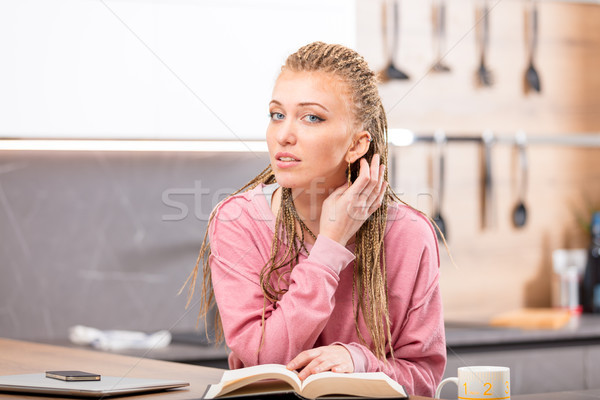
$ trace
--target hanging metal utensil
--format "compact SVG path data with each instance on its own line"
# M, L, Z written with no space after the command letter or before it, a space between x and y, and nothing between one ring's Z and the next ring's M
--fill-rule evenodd
M443 63L443 58L445 54L446 34L446 0L432 0L432 21L434 41L434 51L436 55L436 60L431 69L435 72L450 72L450 67Z
M478 86L488 87L493 85L493 76L491 71L486 67L486 57L489 44L489 15L490 11L488 3L488 0L481 0L481 5L476 10L476 37L479 54L479 66L476 72L476 82Z
M482 150L481 197L481 221L483 229L493 228L495 224L495 218L493 192L492 158L492 148L494 141L494 133L488 130L482 134Z
M513 212L513 225L517 228L521 228L526 225L527 217L527 209L525 203L525 197L527 189L528 177L528 166L526 150L526 136L524 132L517 132L515 139L515 143L518 153L520 177L518 192L518 200Z
M395 66L395 62L397 55L399 40L400 12L399 0L393 0L390 6L390 1L386 0L383 5L382 24L386 54L388 57L388 64L382 72L383 78L386 80L406 80L410 77L404 72ZM392 7L392 20L391 41L390 38L390 31L388 28L388 22L389 8Z
M525 14L525 37L528 54L528 66L525 72L524 81L524 88L526 95L531 89L537 92L541 92L541 84L539 75L534 65L534 59L537 51L538 39L538 5L537 0L531 0L530 4L528 4Z
M435 181L437 188L436 186L437 201L435 202L433 219L440 231L435 230L439 240L442 240L442 234L448 240L447 224L442 216L442 208L444 188L445 172L445 149L447 141L445 133L440 130L435 132L434 137L436 145L437 157L437 176Z

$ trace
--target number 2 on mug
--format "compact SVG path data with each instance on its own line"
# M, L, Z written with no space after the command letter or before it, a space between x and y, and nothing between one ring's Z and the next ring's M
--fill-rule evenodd
M488 382L487 381L484 385L484 387L488 387L487 388L483 394L486 395L492 395L491 391L492 387L492 384Z

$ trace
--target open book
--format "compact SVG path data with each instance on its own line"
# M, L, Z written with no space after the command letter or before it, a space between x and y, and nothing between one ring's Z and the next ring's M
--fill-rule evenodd
M204 396L204 399L256 396L294 392L300 397L311 399L315 399L321 396L347 398L359 398L363 397L374 398L404 398L408 397L402 386L381 372L371 373L341 373L327 372L311 375L302 382L298 377L296 372L288 370L284 365L274 364L266 364L241 369L225 371L219 384L209 386Z

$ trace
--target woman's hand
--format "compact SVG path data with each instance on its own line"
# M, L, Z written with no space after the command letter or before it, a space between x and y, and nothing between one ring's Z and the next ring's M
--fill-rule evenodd
M304 351L300 353L292 360L287 364L287 368L291 370L295 370L304 367L297 376L302 380L306 379L309 375L331 370L332 372L350 373L354 371L354 365L349 351L344 347L340 345L332 345L328 346L324 346Z
M352 238L370 215L381 206L387 187L387 183L384 179L385 166L380 164L380 156L376 154L372 157L371 167L363 157L360 161L360 168L359 175L351 186L344 185L338 188L323 202L319 232L324 235L344 245Z

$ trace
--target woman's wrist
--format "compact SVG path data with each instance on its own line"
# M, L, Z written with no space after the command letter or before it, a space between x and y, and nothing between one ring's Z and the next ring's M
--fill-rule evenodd
M347 267L351 262L355 260L355 254L340 243L320 233L317 237L317 240L311 250L307 260L316 264L325 266L332 270L337 274Z
M348 239L344 237L340 234L338 233L326 231L320 231L319 234L324 236L332 240L337 242L343 246L346 246Z

